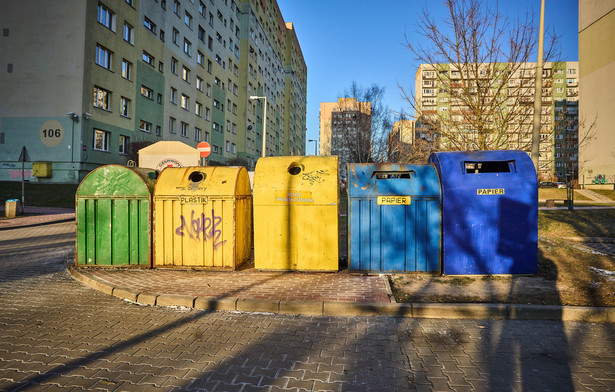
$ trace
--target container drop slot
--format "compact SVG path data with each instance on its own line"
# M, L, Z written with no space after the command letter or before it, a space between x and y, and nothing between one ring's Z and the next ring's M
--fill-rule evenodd
M463 167L464 173L469 174L494 173L508 173L513 171L514 165L514 161L464 161L464 165Z
M377 180L400 179L411 179L412 175L416 176L416 173L413 171L374 171L371 177L376 177Z
M298 163L294 162L289 165L288 169L287 169L289 174L294 175L298 175L303 169L302 165Z
M191 182L196 183L200 182L204 180L206 176L204 173L197 171L195 171L191 173L188 178Z

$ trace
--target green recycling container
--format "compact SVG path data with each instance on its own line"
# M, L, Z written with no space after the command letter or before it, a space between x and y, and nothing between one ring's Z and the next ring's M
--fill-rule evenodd
M91 266L104 267L151 267L152 259L152 198L157 172L151 169L130 168L118 165L106 165L93 170L81 182L76 193L76 266L81 267Z

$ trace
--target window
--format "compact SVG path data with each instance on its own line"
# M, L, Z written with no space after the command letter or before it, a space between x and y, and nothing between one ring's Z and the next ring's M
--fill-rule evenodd
M123 154L121 155L127 154L128 150L129 137L122 135L120 135L119 138L119 154Z
M162 62L159 62L159 66L158 68L160 73L163 73L164 66Z
M202 132L201 129L195 127L194 138L195 141L199 141L201 140L201 136Z
M147 87L142 85L141 88L141 95L149 99L152 99L153 101L153 90Z
M139 129L144 132L151 133L152 127L152 123L142 120L140 120L140 122Z
M122 77L128 80L131 80L132 72L132 63L129 62L125 59L123 59L122 62L122 68L121 73Z
M210 120L211 112L211 111L207 106L205 109L205 118L206 120Z
M94 107L101 108L99 109L109 110L110 106L110 98L111 92L102 88L95 86L94 89Z
M238 93L238 86L235 84L233 84L233 91L234 95L237 95Z
M130 117L131 101L131 100L125 97L121 97L120 111L120 115L124 117Z
M229 147L231 147L231 143L228 141L227 140L225 144L226 146L226 152L230 152L231 148Z
M112 62L112 52L102 46L98 44L96 44L95 62L99 65L106 69L111 70Z
M176 103L176 99L177 91L175 88L171 88L170 93L170 102L175 103Z
M144 25L146 29L147 29L153 33L156 34L156 26L151 20L146 17L144 17L143 25Z
M215 99L213 99L213 106L218 109L221 110L222 110L221 105L219 101Z
M212 129L215 131L221 132L221 128L219 124L215 122L213 122L212 125Z
M172 73L177 75L177 66L178 62L177 59L173 58L172 57L171 64L171 71Z
M177 45L179 45L178 42L179 35L179 31L177 29L173 28L172 33L172 42Z
M145 51L143 51L143 53L142 57L143 61L151 66L155 66L154 65L155 60L153 56Z
M203 91L203 79L201 79L198 75L196 78L196 87L199 91Z
M204 141L209 142L209 132L205 132L204 137Z
M158 93L157 96L157 102L158 104L162 104L162 94Z
M161 135L161 128L158 124L156 127L156 135L159 136Z
M201 0L199 3L199 13L203 16L205 17L206 13L206 7Z
M181 122L181 136L184 137L188 137L188 124L184 122Z
M189 98L187 95L183 94L181 96L181 107L186 110L189 110Z
M235 134L236 134L236 125L234 122L232 125L232 133Z
M202 52L198 51L197 54L197 63L202 66L204 65L204 54Z
M180 8L180 4L178 0L174 0L173 7L173 12L177 15L179 16Z
M115 15L110 9L99 3L97 13L97 21L104 26L113 31L115 31Z
M231 153L235 154L236 152L236 146L233 142L231 145Z
M187 12L185 12L184 22L188 27L192 27L192 16Z
M186 39L184 39L184 51L187 55L191 56L192 50L191 42Z
M161 41L164 42L165 40L165 34L164 30L161 29L159 35Z
M98 129L94 129L94 142L93 149L97 151L103 151L108 152L109 150L109 146L110 132L105 131Z
M134 28L130 25L128 23L124 23L123 32L123 39L127 42L134 45Z
M209 60L207 60L207 70L210 74L212 70L212 62Z
M190 70L184 66L183 68L182 79L187 82L189 83L190 81Z
M128 5L133 6L133 0L125 0L125 1Z
M175 129L176 119L172 117L170 117L169 120L169 132L174 134L175 133L176 133Z
M197 116L202 117L202 104L197 101L196 103L195 112Z
M204 42L205 38L205 31L199 24L198 31L198 39L203 42Z
M213 50L213 40L211 36L209 36L208 39L208 48L211 50Z
M211 95L211 86L212 85L208 84L206 86L206 96L210 97Z
M228 119L226 122L226 131L229 132L231 131L230 122Z

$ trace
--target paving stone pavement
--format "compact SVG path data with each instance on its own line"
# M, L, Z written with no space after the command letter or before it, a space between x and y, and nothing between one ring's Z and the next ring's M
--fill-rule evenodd
M74 257L74 225L69 222L50 225L0 231L0 390L55 391L74 390L141 391L299 391L303 390L356 391L450 391L490 390L517 391L604 391L615 390L615 331L612 324L544 321L410 319L379 317L315 317L229 312L209 312L192 309L136 305L83 286L66 272L66 259Z

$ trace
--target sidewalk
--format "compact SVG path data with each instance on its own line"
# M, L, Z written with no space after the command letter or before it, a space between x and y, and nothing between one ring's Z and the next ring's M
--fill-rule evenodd
M13 228L34 226L52 223L56 223L70 221L75 219L75 213L74 209L41 207L24 206L24 215L20 215L15 218L5 218L5 206L0 204L0 230Z
M259 312L310 315L337 316L389 316L423 318L553 320L615 323L615 308L603 308L572 306L552 306L486 303L396 303L390 288L388 275L351 273L345 271L324 273L272 271L257 271L250 264L238 271L227 271L152 269L77 268L70 260L67 264L68 272L77 280L94 289L122 299L144 305L171 306L211 310ZM0 230L5 229L64 222L74 220L74 211L62 209L46 209L26 208L26 216L10 219L0 220Z

